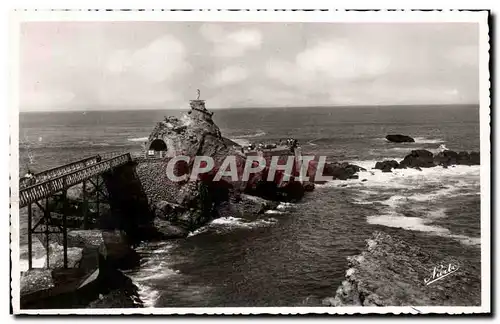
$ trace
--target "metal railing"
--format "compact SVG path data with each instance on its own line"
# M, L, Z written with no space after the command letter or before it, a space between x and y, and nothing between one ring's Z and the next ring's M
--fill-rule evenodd
M131 162L131 157L129 153L127 153L103 161L94 163L82 169L79 169L61 176L38 183L22 189L19 192L19 200L20 208L24 207L31 203L50 196L60 191L68 188L92 177L101 174L114 168L125 164Z
M31 185L32 183L41 182L57 177L61 176L68 173L81 169L93 164L97 163L98 158L97 156L93 156L84 159L61 166L47 170L41 172L36 174L29 178L24 178L20 179L19 186L20 189L25 188Z

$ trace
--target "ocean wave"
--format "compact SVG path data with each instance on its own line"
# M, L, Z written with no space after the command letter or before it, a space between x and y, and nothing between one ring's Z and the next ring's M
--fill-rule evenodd
M444 143L445 141L441 139L431 139L424 137L414 137L415 143L420 144L433 144Z
M430 232L438 234L448 234L451 232L447 229L439 226L431 225L427 225L429 220L417 217L409 217L397 214L390 213L390 214L371 216L367 216L367 223L374 225L383 225L381 226L400 228L408 230L427 232Z
M143 142L148 140L148 137L139 137L137 138L129 138L126 140L133 142Z
M144 262L142 262L140 268L136 270L129 270L124 272L138 288L138 294L141 301L133 301L137 304L147 307L154 307L160 295L160 291L153 288L155 285L150 282L160 281L180 275L181 275L180 271L170 268L168 251L174 247L174 244L167 242L161 242L156 244L152 243L142 244L135 250L142 255Z
M261 130L257 130L257 132L252 134L246 134L237 136L234 138L240 139L249 138L260 137L266 135L267 133Z
M294 204L289 202L280 202L278 206L276 208L279 210L283 210L288 209L294 206Z
M388 214L377 216L368 216L366 221L370 224L396 228L401 228L407 230L426 232L442 237L450 238L456 240L465 245L472 246L480 246L481 242L481 237L473 237L457 234L453 234L450 230L440 226L432 225L432 219L426 219L418 217L409 217L393 213ZM438 217L442 217L442 210L437 210Z
M436 235L451 238L467 245L476 245L480 243L478 238L475 238L454 234L452 225L444 227L432 224L435 220L447 217L446 208L443 208L443 203L450 197L466 196L480 194L480 166L474 166L458 165L446 168L438 167L424 168L420 171L415 169L398 169L386 173L376 169L369 169L375 165L375 161L359 161L352 163L365 167L367 171L358 172L359 178L345 181L334 180L327 183L327 187L353 191L353 197L352 202L357 205L370 205L378 211L379 215L368 216L366 221L370 224L401 228L406 230L426 232Z
M231 138L231 140L242 146L247 146L251 144L251 142L249 139L266 135L266 132L259 130L256 132L258 133L240 135L233 138Z
M281 214L285 213L283 211L275 210L268 210L264 212L266 213L264 214Z
M244 219L240 218L233 217L224 217L218 218L212 221L210 225L219 225L233 227L250 228L273 225L278 221L273 218L264 219L260 219L253 221L248 221Z
M207 225L204 226L188 234L188 238L194 236L213 230L217 233L221 233L235 229L249 229L261 227L265 227L274 225L278 222L276 218L258 219L253 221L249 221L242 218L239 218L230 216L228 217L222 217L215 219Z
M138 289L138 294L140 299L142 303L135 301L136 304L148 308L155 307L157 301L160 295L159 291L147 285L136 282L134 282L134 283Z
M231 140L241 146L246 147L244 146L248 146L252 143L249 140L236 138L232 138Z

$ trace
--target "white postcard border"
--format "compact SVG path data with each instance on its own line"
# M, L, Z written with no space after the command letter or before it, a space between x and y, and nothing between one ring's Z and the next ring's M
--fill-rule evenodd
M491 178L490 107L489 40L488 11L458 11L454 10L432 11L411 11L407 10L389 11L347 11L334 9L329 11L230 11L224 10L196 11L170 11L166 10L126 11L92 11L82 10L64 11L34 10L10 12L10 82L9 86L10 100L9 118L10 126L10 153L11 223L10 227L11 237L12 278L11 282L12 296L12 303L14 314L87 314L91 315L106 314L272 314L425 314L433 313L442 314L458 314L487 313L491 311L490 299L491 289L490 283L491 275L490 235L491 227ZM20 281L19 254L19 225L18 190L19 168L19 134L18 61L19 29L20 23L31 21L183 21L266 22L341 22L349 23L370 22L430 23L435 22L464 22L479 23L480 27L480 90L480 131L481 163L480 179L481 183L481 269L482 273L481 306L473 307L420 306L416 307L243 307L211 308L132 308L124 309L116 308L94 309L47 309L27 310L19 308L19 285Z

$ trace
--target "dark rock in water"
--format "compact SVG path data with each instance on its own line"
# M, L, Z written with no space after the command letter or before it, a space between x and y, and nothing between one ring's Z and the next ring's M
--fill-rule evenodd
M356 165L350 164L346 162L340 163L332 162L334 163L327 163L324 168L323 175L326 176L331 176L335 179L343 180L352 179L358 179L354 175L360 171L366 171L365 169Z
M425 150L414 150L402 160L399 165L399 168L416 168L418 167L423 168L427 168L436 166L435 161L434 163L433 153L429 151Z
M469 152L471 153L465 152L459 152L458 155L456 164L463 165L479 165L480 163L480 156L479 152Z
M110 269L109 271L101 275L99 279L102 284L101 286L100 292L95 300L88 304L87 308L138 308L143 306L138 293L138 288L133 283L131 279L118 270Z
M415 142L415 140L411 137L406 135L396 134L391 134L386 136L386 139L391 142L399 143L408 142Z
M440 152L434 156L434 160L437 165L448 166L457 164L458 160L458 153L449 150L445 150L445 151Z
M154 221L154 226L164 240L165 239L182 238L187 236L189 232L189 231L179 226L174 226L171 222L157 218Z
M478 152L470 152L469 157L470 155L470 161L471 165L480 165L480 153Z
M307 182L303 184L304 188L305 191L308 192L313 191L315 187L315 184L311 182Z
M440 165L446 167L453 165L480 165L480 156L479 152L459 152L459 153L450 150L446 150L439 153L434 156L434 160L436 165Z
M323 305L330 306L448 306L479 305L481 301L480 280L474 281L475 285L469 282L474 276L469 268L464 265L461 259L445 255L430 254L426 250L397 238L381 232L375 232L371 239L367 240L367 249L359 255L348 257L349 268L346 272L346 279L338 288L334 297L323 298ZM447 268L450 264L459 269L460 273L452 274L447 278L433 282L431 286L426 286L424 280L432 276L434 267L442 265ZM468 282L467 286L462 282Z
M140 258L136 251L130 246L125 235L119 231L102 231L103 240L104 242L99 248L99 252L105 262L111 267L117 269L130 269L140 265Z
M383 171L381 172L391 172L392 169L394 169L398 168L399 164L397 161L393 160L387 160L380 162L376 162L375 169L379 169Z
M276 209L279 204L278 202L264 199L260 197L245 194L241 194L238 198L238 201L232 201L232 204L239 213L244 216L247 215L255 216L263 213L268 210Z

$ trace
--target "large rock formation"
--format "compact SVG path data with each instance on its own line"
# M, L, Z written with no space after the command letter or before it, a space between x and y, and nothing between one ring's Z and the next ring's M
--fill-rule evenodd
M406 135L396 134L391 134L386 136L386 139L391 142L399 143L410 142L415 142L415 140L411 137Z

